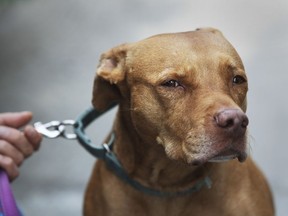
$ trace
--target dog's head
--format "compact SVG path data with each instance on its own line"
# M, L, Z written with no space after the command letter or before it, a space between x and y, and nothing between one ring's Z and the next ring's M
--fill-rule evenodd
M242 62L236 51L217 29L200 29L191 32L157 35L136 43L121 45L102 55L94 84L93 103L96 108L103 109L113 101L118 101L133 124L134 129L143 140L159 144L163 146L168 157L197 165L210 161L221 161L238 157L239 161L244 161L246 157L246 128L249 120L245 114L246 108L246 94L248 89L247 80Z

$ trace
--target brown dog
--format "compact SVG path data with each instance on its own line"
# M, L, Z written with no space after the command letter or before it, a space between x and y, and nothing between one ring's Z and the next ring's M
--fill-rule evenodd
M253 215L262 216L275 215L271 194L264 177L246 153L247 145L247 131L248 119L245 114L246 106L247 80L241 60L236 51L217 29L201 29L191 32L158 35L136 43L122 45L111 50L102 56L95 81L93 96L93 104L97 109L104 110L113 101L119 102L119 109L113 129L116 135L113 151L116 155L131 179L148 188L158 190L159 194L153 195L137 189L119 178L107 168L104 161L99 160L96 165L86 192L84 207L84 215L89 216L147 216L184 216L188 215L213 216L237 215L242 216ZM200 186L208 177L212 183L211 189Z

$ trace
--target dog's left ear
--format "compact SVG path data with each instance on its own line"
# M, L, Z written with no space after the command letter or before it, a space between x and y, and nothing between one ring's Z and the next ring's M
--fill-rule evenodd
M111 103L119 101L121 97L121 93L118 86L125 78L125 60L127 52L128 45L124 44L112 49L101 56L100 63L97 70L96 75L94 82L93 93L92 103L95 108L99 110L105 110Z

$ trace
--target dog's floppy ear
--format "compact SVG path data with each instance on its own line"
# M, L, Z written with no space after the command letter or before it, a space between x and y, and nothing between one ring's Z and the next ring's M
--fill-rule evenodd
M112 49L101 56L100 63L97 70L96 75L94 82L93 93L92 103L95 108L99 110L105 110L111 103L116 102L120 99L121 95L117 84L121 83L125 78L125 59L127 51L127 46L129 45L124 44Z

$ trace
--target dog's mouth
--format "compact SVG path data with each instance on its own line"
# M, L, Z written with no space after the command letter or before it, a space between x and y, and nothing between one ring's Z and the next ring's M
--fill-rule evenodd
M237 158L239 162L243 162L245 161L247 157L247 153L245 152L239 152L232 150L228 150L221 152L214 156L210 159L209 158L208 162L224 162L232 160Z

